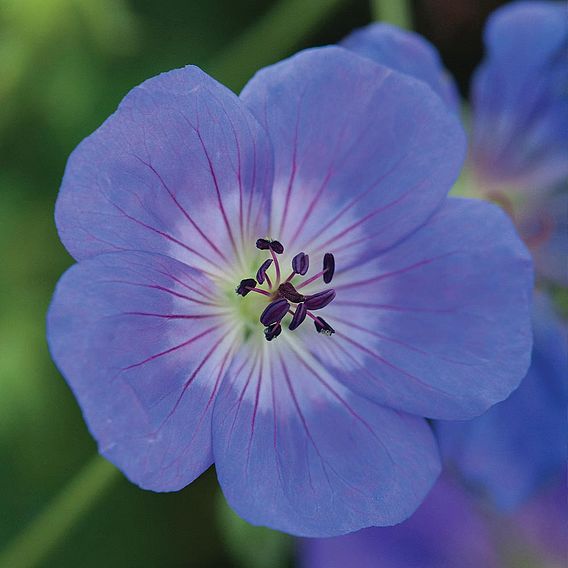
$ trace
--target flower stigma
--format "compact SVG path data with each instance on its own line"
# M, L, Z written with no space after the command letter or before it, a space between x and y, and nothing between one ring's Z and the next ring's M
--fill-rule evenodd
M303 294L301 289L321 278L327 284L331 283L335 270L335 260L333 254L328 252L324 255L322 270L307 279L293 284L292 280L306 275L309 268L309 256L302 251L294 256L291 262L292 271L284 280L278 256L284 253L284 246L279 241L262 238L256 240L256 248L267 252L271 255L259 267L254 278L243 278L235 289L236 293L244 298L250 294L263 300L261 313L258 318L264 329L265 340L271 341L281 335L284 317L290 316L287 330L294 331L308 318L313 320L316 332L330 336L336 332L323 318L312 313L325 307L333 301L336 295L335 290L331 288L312 294ZM273 274L268 274L273 268Z

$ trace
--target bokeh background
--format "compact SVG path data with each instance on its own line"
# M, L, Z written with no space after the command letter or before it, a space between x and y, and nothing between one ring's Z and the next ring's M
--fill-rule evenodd
M204 0L0 0L0 550L27 526L92 458L96 450L73 396L49 358L45 340L44 317L57 279L72 261L58 240L52 211L68 154L85 136L94 130L114 109L129 89L152 75L192 62L238 91L255 70L305 47L337 42L351 30L378 17L370 2L362 0ZM72 522L65 535L39 565L59 567L218 567L293 566L293 539L267 531L254 531L230 514L219 495L214 470L210 470L189 487L177 494L155 494L137 489L118 474L89 510ZM414 28L434 43L465 94L472 71L482 56L481 29L488 14L502 2L486 0L416 0L411 6Z

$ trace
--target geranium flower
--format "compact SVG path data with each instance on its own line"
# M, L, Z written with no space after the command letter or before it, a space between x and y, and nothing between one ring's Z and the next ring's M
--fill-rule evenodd
M214 462L221 487L231 506L246 520L301 535L327 536L401 521L413 512L435 481L440 467L437 446L425 417L453 419L475 416L510 394L526 371L530 349L529 300L533 277L527 253L506 216L492 204L445 197L461 168L465 140L458 120L424 84L337 47L308 50L256 74L239 98L194 66L176 70L148 80L128 94L115 114L76 148L69 160L55 211L61 240L78 262L59 281L48 316L48 338L53 357L75 393L100 451L139 486L158 491L181 490Z

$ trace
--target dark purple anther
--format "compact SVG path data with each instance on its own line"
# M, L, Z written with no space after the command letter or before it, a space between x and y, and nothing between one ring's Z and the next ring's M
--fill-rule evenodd
M275 252L277 254L282 254L284 251L284 247L279 241L275 240L274 240L270 242L270 246L271 250Z
M302 252L299 252L292 260L292 269L294 272L303 276L307 273L309 266L309 256Z
M270 266L272 264L273 260L270 258L263 262L256 274L256 278L259 284L263 284L265 280L265 275L266 271Z
M256 242L256 247L261 250L268 250L270 247L270 241L266 239L262 238L258 238Z
M279 336L282 330L282 325L278 322L266 327L264 331L265 337L267 341L271 341L275 338Z
M256 286L256 282L254 279L250 278L248 279L243 279L235 290L237 294L238 294L244 297L245 296L252 290L249 289L257 287Z
M256 247L261 250L271 250L277 254L282 254L284 251L284 247L279 241L275 240L271 240L263 238L259 238L256 242Z
M309 310L318 310L323 308L329 304L335 297L336 293L334 289L330 289L308 296L305 301L306 308Z
M301 323L305 320L307 313L307 309L304 303L301 303L296 306L296 309L291 322L288 329L292 331L299 327Z
M330 283L333 277L335 269L335 261L333 253L325 253L323 261L323 268L324 270L323 279L325 283Z
M335 333L335 331L323 318L319 317L314 321L314 322L317 332L320 333L330 336Z
M279 322L286 314L290 306L289 302L283 298L270 303L263 312L260 317L260 321L263 325L268 326L276 322Z
M278 291L281 296L286 299L293 303L299 303L304 301L305 297L295 289L295 287L289 282L285 282L279 286Z

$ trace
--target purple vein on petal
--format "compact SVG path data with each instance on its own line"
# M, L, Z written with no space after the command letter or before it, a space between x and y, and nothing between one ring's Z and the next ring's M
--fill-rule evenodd
M325 242L318 246L318 249L322 249L328 247L334 242L344 237L352 231L365 223L377 215L404 201L408 196L413 194L420 186L424 184L428 180L423 180L418 184L409 189L396 199L371 211L347 227L326 240Z
M253 410L251 418L251 423L249 440L247 446L247 453L246 468L248 472L250 461L250 453L255 430L256 420L258 409L259 402L260 398L260 391L262 382L262 378L264 362L264 357L261 357L257 378L257 380Z
M253 375L256 367L260 362L261 356L258 352L250 367L250 371L245 382L245 384L238 397L236 402L232 406L228 414L230 414L236 406L237 407L234 415L232 424L227 439L227 447L229 446L233 436L236 423L245 395ZM236 382L249 360L245 358L243 363L235 373L233 384Z
M116 208L128 219L151 231L152 231L183 248L188 251L217 268L218 267L211 259L179 240L165 232L158 229L130 215L119 206L113 202L110 203ZM195 268L213 277L214 274L201 268Z
M451 359L439 354L429 352L412 345L406 342L389 336L357 324L352 321L340 317L334 316L334 320L339 321L348 327L351 327L373 336L381 340L399 345L411 351L427 356L435 357L453 364L464 366L471 366L471 365L462 361Z
M157 271L158 273L170 278L175 282L190 291L195 293L199 295L207 300L217 300L214 296L208 292L204 291L204 289L200 289L190 286L172 274L168 272ZM194 281L201 285L198 281L189 275L188 274L184 274L185 277Z
M134 157L151 170L158 179L163 188L164 188L177 207L187 220L195 229L198 233L205 241L221 258L227 262L227 258L222 252L209 238L197 224L177 199L174 193L169 188L159 173L151 164L144 161L138 156L134 154Z
M209 302L202 301L188 296L175 291L168 288L160 285L146 284L123 280L107 280L106 283L117 283L158 290L172 295L181 299L186 300L190 302L212 307L221 307L221 304Z
M316 379L339 403L343 405L346 410L358 421L361 423L378 442L382 446L393 465L395 463L390 452L376 433L364 418L360 416L342 396L318 373L313 368L300 354L294 351L294 355L298 360Z
M234 253L238 256L239 252L238 248L236 244L230 224L224 207L218 182L216 174L210 157L202 137L198 129L194 129L198 137L209 166L210 174L214 185L218 203L223 219Z
M336 469L321 453L310 431L305 417L301 409L294 389L291 383L287 368L282 357L280 355L280 362L282 366L287 386L295 406L306 434L319 458L328 484L331 490L333 491L333 489L329 475L328 469L345 485L361 495L365 497L370 497L364 491L353 485L339 473ZM314 488L310 476L310 484L314 490ZM310 471L308 466L308 468L308 474Z
M426 308L419 308L398 306L387 304L345 300L334 300L334 306L341 306L339 305L358 307L368 308L380 310L416 313L458 313L455 308L440 309Z
M284 208L280 224L279 234L284 234L284 227L286 223L292 191L294 184L297 171L297 154L298 144L299 126L302 106L305 95L305 88L300 95L297 107L298 107L298 111L296 115L294 138L292 147L291 170L286 192Z
M334 147L326 175L320 187L312 199L296 229L292 237L289 242L289 247L293 247L296 241L316 207L316 206L328 185L331 178L336 171L341 169L343 163L347 160L351 153L357 146L361 139L365 138L372 125L371 121L359 134L344 153L341 160L336 160L337 150L343 146L345 132L350 123L350 119L347 119L342 126Z
M122 312L121 316L122 315L137 316L142 316L159 318L168 319L205 319L218 317L228 315L230 312L223 312L207 314L197 314L193 315L187 314L164 314L145 312L139 312L133 311L131 312Z
M400 164L407 156L407 154L403 154L386 172L380 174L380 176L376 179L364 190L356 196L338 211L335 216L330 219L320 233L305 246L312 249L316 240L329 229L362 199L377 187L377 185L385 180L389 175L395 171ZM385 209L392 205L397 203L406 193L385 206L381 206L381 209ZM330 241L326 241L326 243L322 244L318 248L324 247Z
M143 360L136 363L129 365L121 370L126 371L140 366L176 351L187 346L209 334L219 328L223 324L218 324L179 344L161 352L155 354Z
M335 290L343 289L347 289L355 287L364 286L368 284L378 282L385 279L411 271L422 266L424 266L441 259L460 252L459 250L455 250L429 259L425 259L408 266L402 268L388 273L381 274L377 276L363 280L342 284L335 286Z
M430 391L446 395L451 394L441 389L437 388L430 384L425 382L420 378L398 366L367 347L347 336L337 331L337 335L360 350L386 366L404 375Z
M213 345L200 362L192 373L184 383L181 391L172 408L160 424L154 433L158 433L159 431L175 413L189 387L197 377L205 365L224 340L225 336L221 336ZM225 357L227 357L231 349L228 349Z

